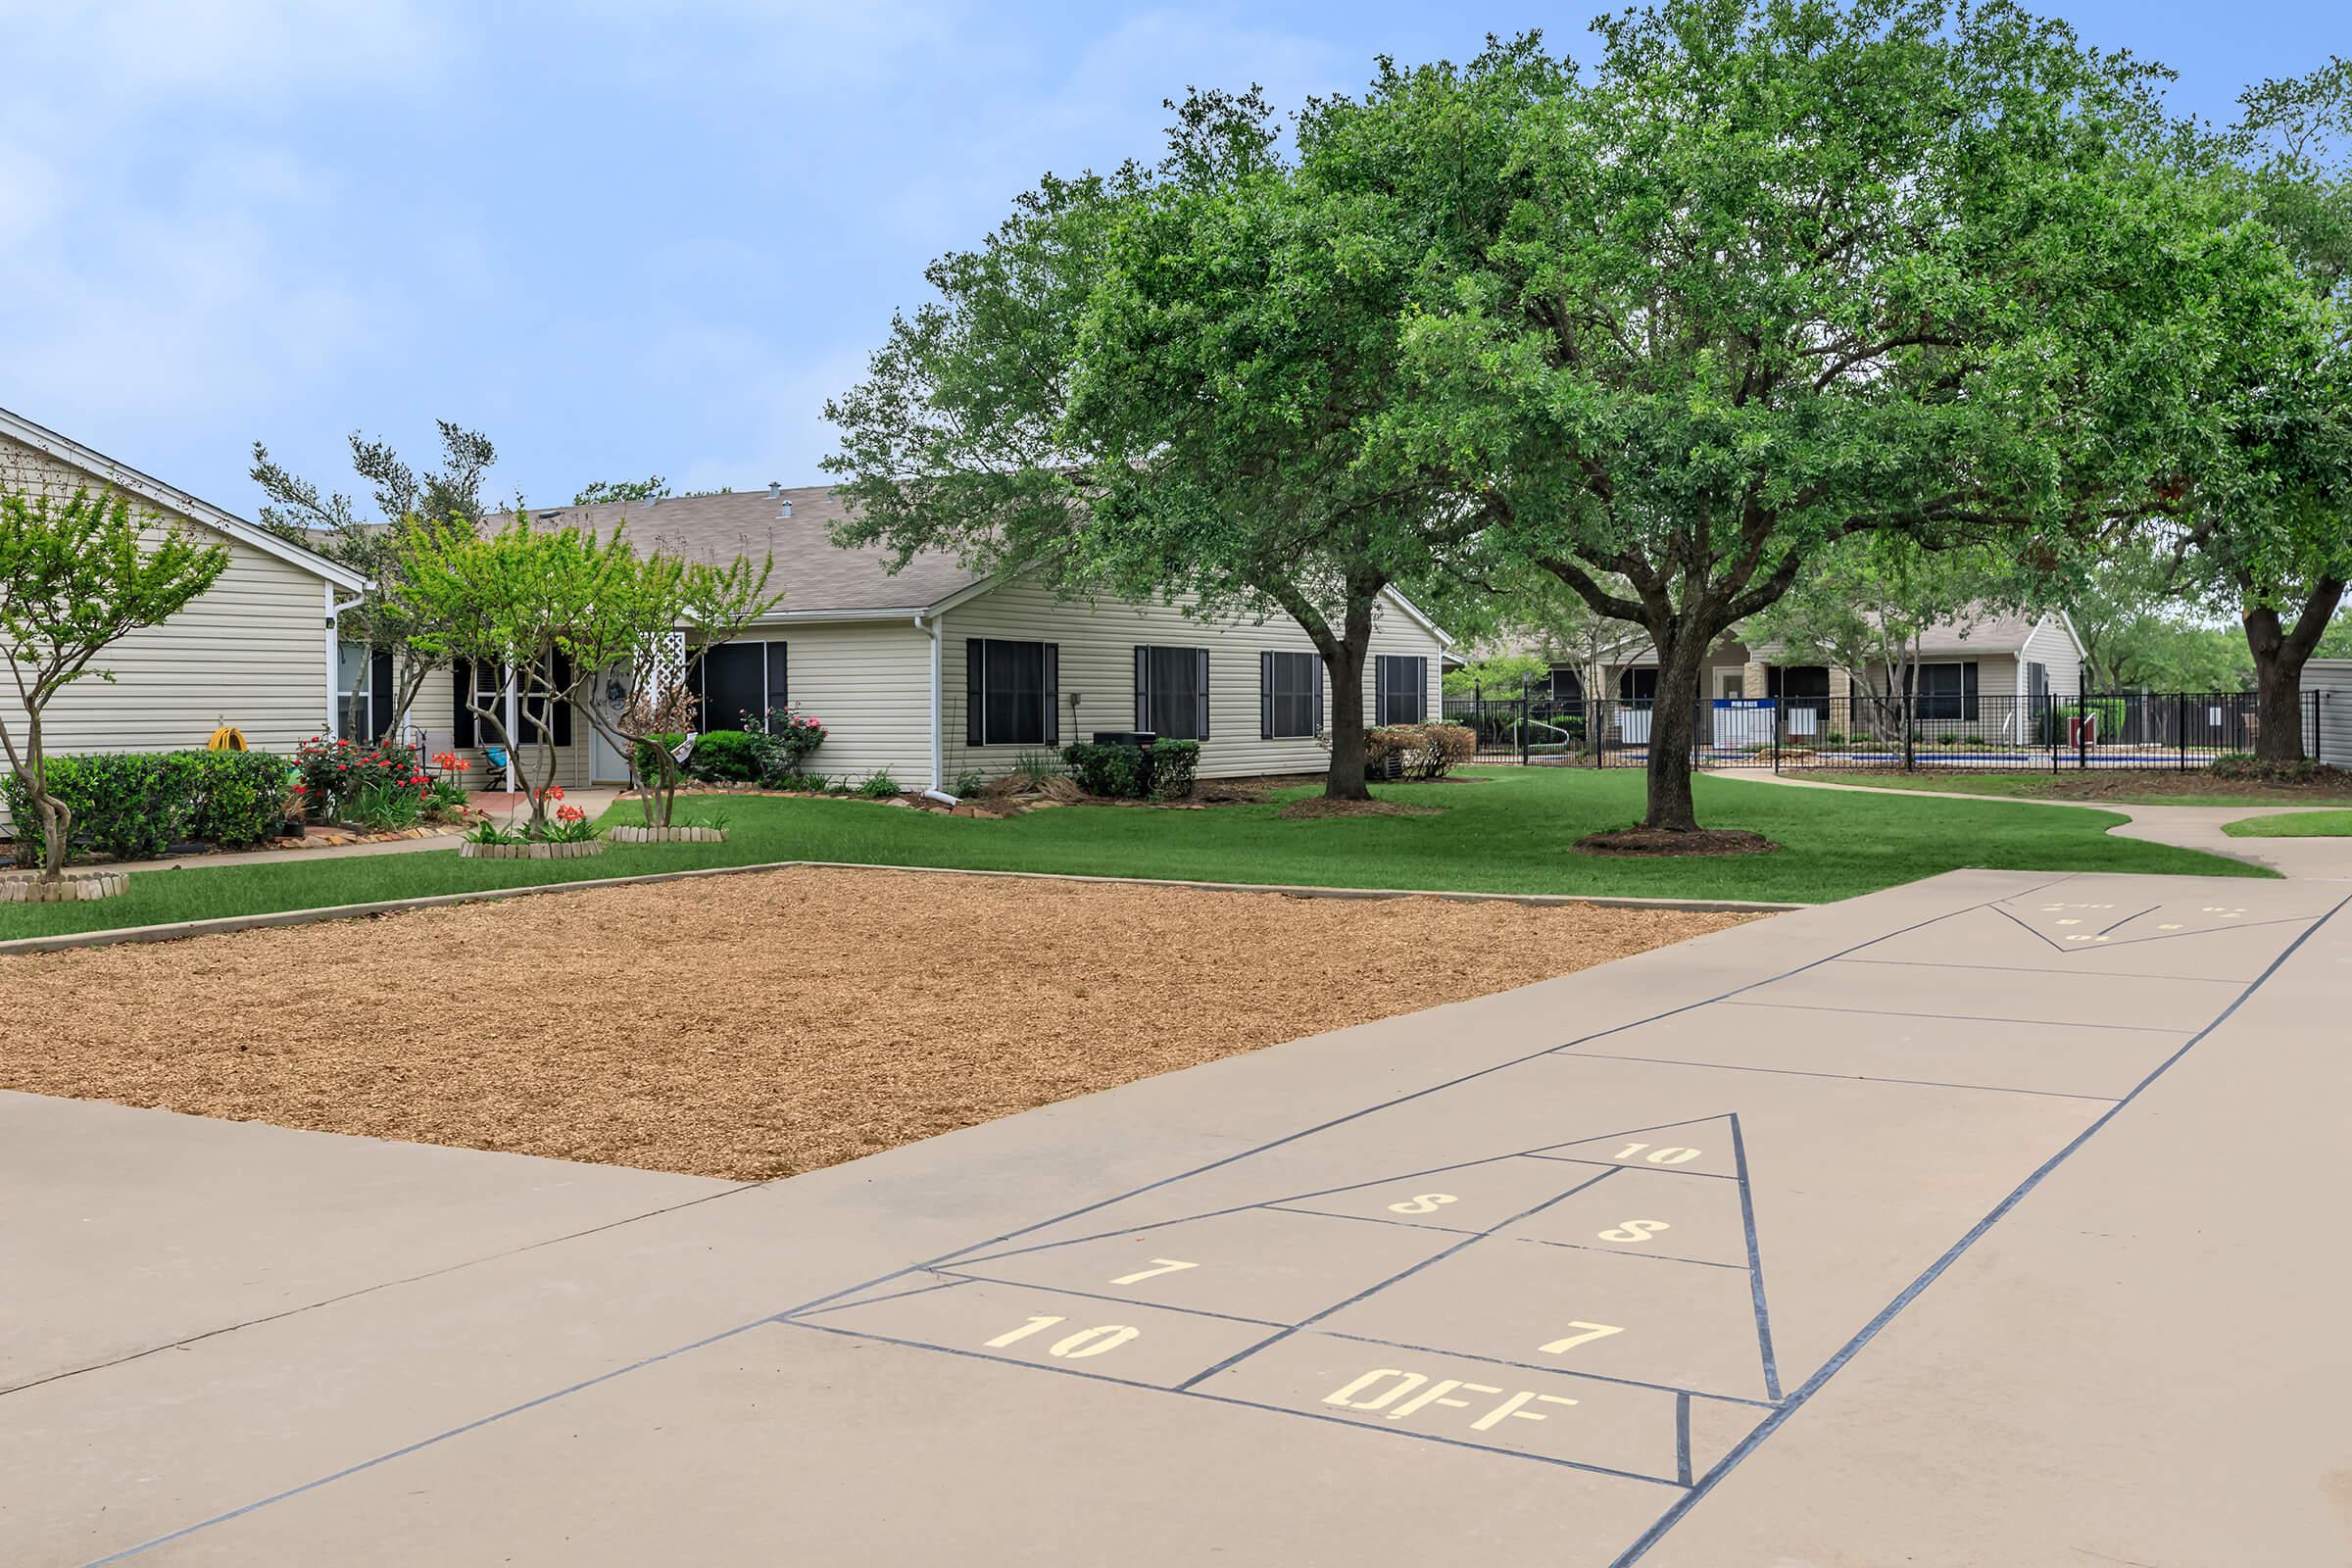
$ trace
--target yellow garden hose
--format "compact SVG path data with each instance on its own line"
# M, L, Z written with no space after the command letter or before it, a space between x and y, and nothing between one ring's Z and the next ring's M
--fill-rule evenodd
M242 731L234 726L223 723L213 732L208 740L206 749L210 751L221 751L244 752L249 750L248 742Z

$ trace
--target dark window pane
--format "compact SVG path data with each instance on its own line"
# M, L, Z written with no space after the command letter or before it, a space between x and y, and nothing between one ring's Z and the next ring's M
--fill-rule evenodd
M789 707L787 645L782 642L765 643L766 657L766 709L771 713L779 714Z
M757 643L733 643L709 652L703 660L704 704L700 721L705 730L741 728L747 718L762 715L765 695L764 645Z
M988 641L981 642L983 720L982 745L1038 745L1044 742L1046 730L1045 696L1046 643Z
M1380 656L1381 711L1375 718L1382 725L1424 722L1426 716L1427 660L1419 657Z
M1313 692L1317 656L1311 654L1278 653L1270 655L1267 665L1270 701L1271 732L1274 738L1311 737L1315 733Z
M1175 739L1199 739L1204 729L1200 676L1200 658L1198 649L1150 647L1144 650L1147 679L1146 727L1157 735Z

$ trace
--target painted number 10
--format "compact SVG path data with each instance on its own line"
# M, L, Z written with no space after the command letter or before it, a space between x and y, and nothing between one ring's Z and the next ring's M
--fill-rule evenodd
M1077 1359L1104 1353L1137 1338L1141 1331L1133 1326L1103 1325L1079 1331L1057 1341L1049 1348L1049 1353L1055 1357ZM1065 1322L1062 1316L1033 1316L1022 1326L985 1342L986 1348L1004 1348Z
M1621 1160L1631 1159L1645 1150L1652 1151L1645 1156L1645 1162L1658 1165L1678 1165L1700 1157L1701 1151L1693 1148L1662 1147L1653 1150L1646 1143L1635 1143L1622 1150L1616 1157Z

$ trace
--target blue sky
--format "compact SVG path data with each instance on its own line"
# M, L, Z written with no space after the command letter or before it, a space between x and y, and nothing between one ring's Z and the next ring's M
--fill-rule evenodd
M429 456L436 416L484 428L501 448L494 494L562 503L586 480L662 474L678 488L821 482L822 399L854 381L894 308L920 299L926 261L978 239L1039 172L1106 164L1155 147L1163 98L1200 85L1265 84L1280 103L1362 83L1375 56L1467 58L1486 34L1538 26L1573 53L1595 5L1464 8L1362 0L1163 8L1096 5L597 0L567 6L393 0L349 5L274 0L0 0L0 33L17 59L0 114L0 404L238 513L259 507L246 457L256 437L297 469L350 488L342 437L355 426ZM2244 80L2311 70L2343 33L2341 0L2043 0L2096 44L2128 47L2179 69L2178 106L2224 119Z

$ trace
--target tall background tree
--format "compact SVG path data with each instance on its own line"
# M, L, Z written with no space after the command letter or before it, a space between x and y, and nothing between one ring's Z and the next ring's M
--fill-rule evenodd
M2255 677L2258 756L2271 760L2300 760L2306 748L2302 673L2342 606L2352 575L2352 63L2339 58L2305 77L2265 81L2243 94L2241 120L2216 146L2184 134L2182 178L2224 188L2239 208L2242 223L2273 235L2293 271L2283 301L2259 290L2257 276L2229 301L2230 333L2203 368L2213 405L2229 419L2229 434L2182 470L2191 506L2183 528L2168 531L2182 590L2212 611L2235 612L2241 623Z
M1502 161L1483 180L1505 191L1499 226L1464 220L1452 261L1417 302L1405 361L1423 390L1396 402L1397 464L1450 464L1481 476L1473 493L1507 548L1551 571L1598 613L1642 624L1657 648L1661 676L1648 755L1646 826L1692 829L1691 747L1702 659L1728 629L1780 600L1823 548L1857 533L1899 534L1932 548L1994 541L2025 555L2139 506L2194 389L2176 355L2201 299L2258 243L2223 226L2136 161L2156 122L2151 69L2082 48L2067 29L2000 4L1967 8L1937 0L1668 0L1595 24L1600 53L1581 76L1545 65L1535 39L1498 47L1469 67L1386 74L1360 116L1367 135L1403 148L1489 110L1495 80L1523 84Z
M360 601L340 616L341 639L388 657L393 673L388 710L395 715L408 712L425 680L445 663L421 642L405 611L400 577L411 558L412 537L427 524L438 531L455 524L472 533L484 514L483 483L497 454L486 435L443 419L437 422L442 454L439 467L418 471L388 443L353 432L348 436L354 471L368 485L376 515L364 518L348 494L322 489L273 461L264 443L255 442L250 475L266 496L259 520L278 536L350 567L368 579ZM371 658L353 688L347 725L353 734L369 738L375 662Z
M112 672L93 663L105 650L137 630L164 623L213 585L229 562L224 546L200 544L157 515L134 519L126 497L78 489L68 499L13 491L0 493L0 654L7 662L22 718L21 729L0 710L0 744L38 815L43 846L43 881L62 879L74 814L47 787L45 722L47 708L63 689L86 677L112 681Z
M843 542L956 551L994 569L1029 568L1062 591L1174 599L1200 616L1287 615L1306 630L1325 665L1332 757L1326 794L1364 798L1365 670L1384 593L1395 587L1443 607L1483 530L1449 469L1385 462L1370 444L1381 409L1403 385L1395 371L1413 288L1443 225L1474 197L1459 188L1442 202L1326 131L1331 105L1311 105L1296 122L1296 156L1284 153L1270 108L1255 94L1196 93L1182 104L1161 164L1039 185L980 250L946 257L928 271L939 300L896 320L863 384L827 406L843 447L826 465L854 506Z

